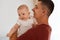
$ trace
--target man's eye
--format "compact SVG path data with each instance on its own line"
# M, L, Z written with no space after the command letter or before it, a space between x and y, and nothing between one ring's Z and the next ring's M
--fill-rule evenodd
M35 8L38 9L37 5L35 5Z

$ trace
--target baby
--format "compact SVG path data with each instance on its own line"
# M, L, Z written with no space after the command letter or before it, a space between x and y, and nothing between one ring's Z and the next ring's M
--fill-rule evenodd
M32 25L36 25L37 23L35 19L36 18L31 17L30 14L29 10L27 6L23 4L24 5L20 5L17 10L19 18L18 18L17 22L7 35L9 37L11 37L14 32L18 30L18 31L17 35L18 33L17 37L21 36L23 34L28 31L28 30L32 28Z

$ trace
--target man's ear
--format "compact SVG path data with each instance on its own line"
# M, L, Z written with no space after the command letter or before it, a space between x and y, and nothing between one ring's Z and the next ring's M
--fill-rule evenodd
M48 12L46 8L43 9L43 15L42 13L43 17L45 14L46 16Z

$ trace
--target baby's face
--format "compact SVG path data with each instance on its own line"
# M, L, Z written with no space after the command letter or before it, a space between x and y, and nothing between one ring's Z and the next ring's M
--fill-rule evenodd
M22 9L19 9L18 11L19 19L23 20L27 20L28 19L30 14L29 15L29 10L26 8Z

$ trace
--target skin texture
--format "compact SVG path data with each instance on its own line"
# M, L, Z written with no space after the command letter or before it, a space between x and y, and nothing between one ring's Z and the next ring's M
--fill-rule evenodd
M24 20L30 19L29 18L29 14L30 16L28 9L27 8L23 8L23 9L18 10L19 19Z
M25 5L21 5L17 11L18 13L19 19L24 20L25 20L29 19L29 15L30 15L28 7Z
M46 6L43 10L43 4L42 6L41 2L38 2L37 5L35 5L34 9L33 7L34 15L34 16L37 20L39 25L40 24L48 24L48 19L47 12L48 14L47 8Z

